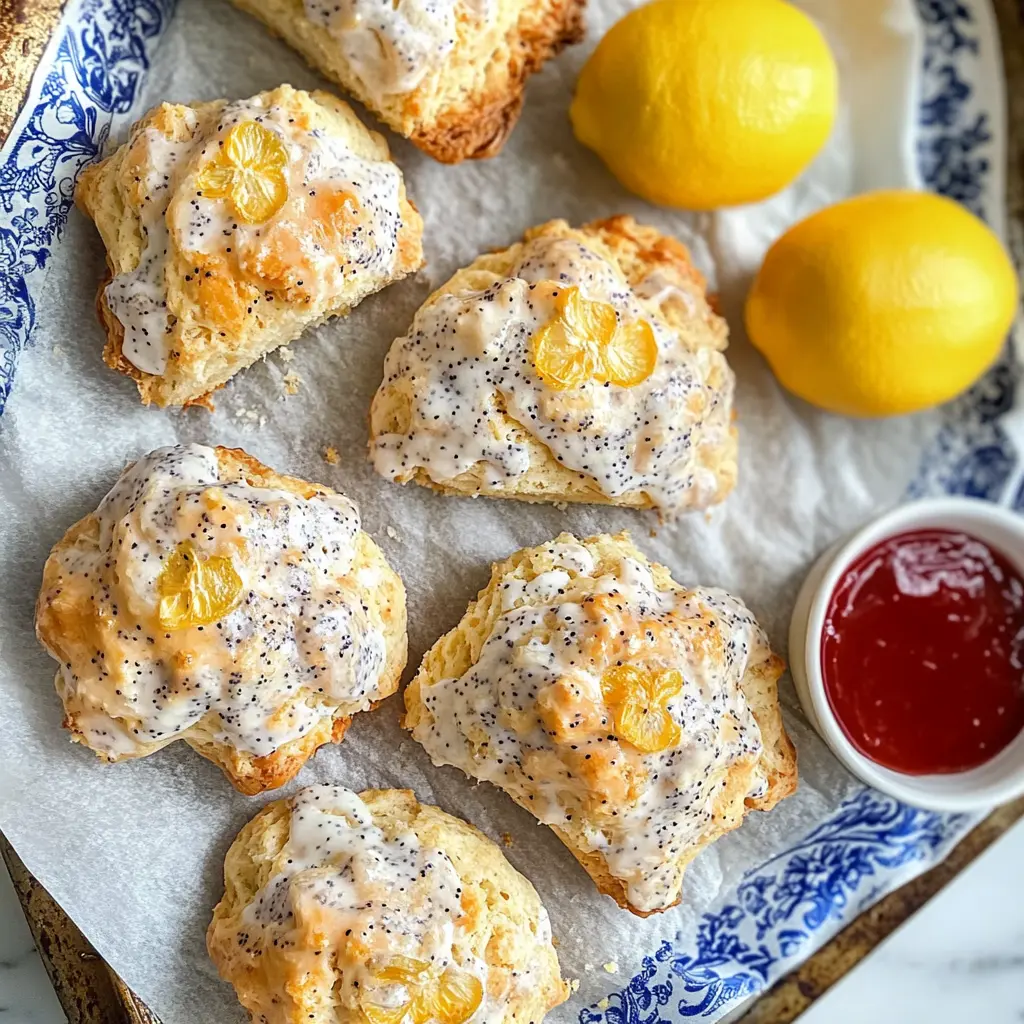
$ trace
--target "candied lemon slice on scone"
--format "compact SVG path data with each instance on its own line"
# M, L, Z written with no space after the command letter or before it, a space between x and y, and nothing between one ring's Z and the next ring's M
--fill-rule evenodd
M280 137L257 121L245 120L233 126L212 159L201 169L196 182L199 191L205 198L229 200L232 210L249 224L263 224L283 207L288 197L288 182L285 171L289 161L285 146Z
M657 343L649 322L640 318L626 325L620 325L615 307L610 303L585 299L576 285L563 289L553 282L550 288L558 292L554 315L533 336L533 363L541 377L550 387L560 390L577 387L591 381L629 388L643 383L654 372L658 355Z
M107 761L143 757L180 738L220 766L239 790L250 794L284 784L323 743L340 741L354 714L369 709L396 690L406 656L404 587L373 541L361 529L358 509L348 498L329 489L277 474L240 450L188 445L157 449L128 466L96 510L70 528L47 559L36 611L37 636L59 664L56 681L72 736Z
M348 106L331 95L283 86L245 99L159 105L131 127L127 141L108 158L83 170L76 189L76 202L95 223L106 246L109 275L101 285L97 305L107 336L104 361L136 380L142 401L163 406L201 403L245 367L329 317L344 314L369 295L414 271L422 264L422 220L406 196L403 178L382 138L367 130Z
M158 579L160 601L158 611L160 625L167 629L178 629L201 625L210 625L228 614L241 599L244 585L230 558L219 556L204 557L198 553L191 541L183 541L167 561Z
M576 228L557 220L528 231L522 243L478 258L434 293L418 311L407 334L394 342L385 361L385 376L371 406L371 457L378 473L397 482L414 481L446 493L558 502L591 502L657 510L665 519L723 501L736 479L736 435L732 412L734 377L725 359L726 325L708 305L704 282L682 244L624 216Z

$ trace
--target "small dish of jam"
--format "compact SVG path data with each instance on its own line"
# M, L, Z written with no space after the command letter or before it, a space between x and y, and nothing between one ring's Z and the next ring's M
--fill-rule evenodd
M812 724L845 766L868 783L910 804L944 810L978 809L1004 802L1024 793L1024 517L989 503L963 497L921 500L897 508L831 548L814 564L798 596L790 628L790 659L798 694Z

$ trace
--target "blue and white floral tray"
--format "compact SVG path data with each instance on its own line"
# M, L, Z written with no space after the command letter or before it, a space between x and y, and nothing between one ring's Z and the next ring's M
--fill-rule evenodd
M726 904L703 916L695 935L664 942L643 959L641 970L618 990L579 1012L579 1024L674 1024L684 1018L717 1019L777 980L880 897L944 856L969 829L972 819L917 810L863 788L783 852L749 872ZM34 102L4 149L0 181L0 414L16 380L19 357L32 344L37 280L63 235L77 173L102 150L112 127L130 113L176 0L83 0L73 16L66 17L45 59L49 70ZM999 62L992 15L985 0L915 0L927 31L919 119L919 167L927 186L998 222L1002 209L1001 94L983 84L979 69ZM1002 501L1024 511L1024 474L1011 436L1019 427L1015 400L1023 375L1010 345L1001 360L978 386L950 407L910 489L912 495L943 491Z

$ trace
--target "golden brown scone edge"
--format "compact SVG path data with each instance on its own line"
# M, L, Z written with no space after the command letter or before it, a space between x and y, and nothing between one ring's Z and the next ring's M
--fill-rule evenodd
M460 34L459 42L440 70L432 73L411 92L390 98L386 106L374 101L336 52L337 44L325 29L304 18L302 0L232 0L235 6L257 18L328 78L334 81L380 117L394 131L409 138L418 148L445 164L497 155L519 117L527 78L568 46L582 40L584 0L501 0L496 29L486 33L489 50L479 51L480 43L472 26Z

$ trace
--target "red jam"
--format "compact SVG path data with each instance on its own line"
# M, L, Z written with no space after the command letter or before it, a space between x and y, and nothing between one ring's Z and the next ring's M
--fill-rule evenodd
M822 670L829 703L846 736L858 751L882 766L907 774L953 773L979 766L1008 745L1024 727L1024 578L1002 553L963 533L943 530L923 530L890 537L860 556L844 573L830 598L822 639Z

